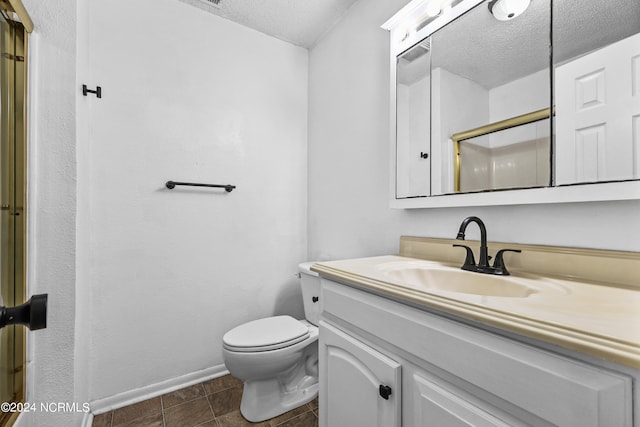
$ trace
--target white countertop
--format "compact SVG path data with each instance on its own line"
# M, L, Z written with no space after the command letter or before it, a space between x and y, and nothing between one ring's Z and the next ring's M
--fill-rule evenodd
M425 262L419 259L391 255L315 263L311 269L322 276L373 291L381 295L439 310L565 347L577 351L635 368L640 370L640 291L635 289L519 273L514 273L511 277L545 284L539 290L524 298L479 295L420 288L397 280L384 273L384 266L392 263L412 261ZM442 266L453 267L449 263Z

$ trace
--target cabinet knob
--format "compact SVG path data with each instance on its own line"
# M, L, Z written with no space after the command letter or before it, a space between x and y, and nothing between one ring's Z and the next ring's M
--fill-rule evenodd
M312 302L315 303L319 301L319 297L317 296L313 296L312 298Z
M381 384L379 387L379 393L382 398L386 400L389 400L389 397L392 393L392 389L390 386Z

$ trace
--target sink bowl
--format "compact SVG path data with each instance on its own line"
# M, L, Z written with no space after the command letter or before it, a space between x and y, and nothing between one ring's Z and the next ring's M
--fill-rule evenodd
M435 263L407 262L405 263L395 263L380 267L381 273L389 279L418 289L442 291L485 296L517 298L525 298L540 291L540 287L535 285L532 280L517 278L509 276L499 276L470 272Z

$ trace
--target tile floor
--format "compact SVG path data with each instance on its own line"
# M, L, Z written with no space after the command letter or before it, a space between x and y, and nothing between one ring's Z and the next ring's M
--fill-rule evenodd
M215 379L106 413L95 416L93 422L93 427L227 427L255 426L260 427L318 427L317 408L317 399L311 402L277 417L260 423L250 423L243 418L239 411L242 392L242 383L231 375L228 375Z

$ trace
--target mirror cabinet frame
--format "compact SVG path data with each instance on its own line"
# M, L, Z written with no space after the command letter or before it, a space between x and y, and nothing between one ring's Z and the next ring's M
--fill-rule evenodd
M464 0L444 10L436 18L428 18L427 7L432 0L413 0L381 26L390 33L389 53L390 75L390 139L389 164L390 168L389 193L391 208L424 208L480 206L562 203L595 201L640 200L640 181L636 180L611 182L585 183L535 188L437 195L420 197L396 198L397 163L396 158L396 98L397 56L431 35L436 31L486 0Z

